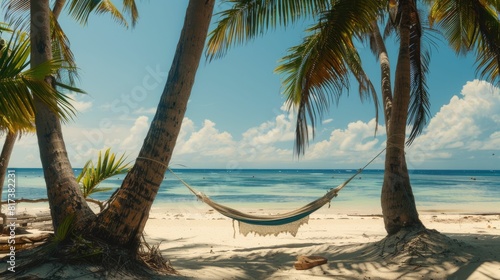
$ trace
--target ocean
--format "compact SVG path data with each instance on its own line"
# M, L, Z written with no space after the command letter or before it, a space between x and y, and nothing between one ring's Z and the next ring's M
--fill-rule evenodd
M328 170L318 169L302 169L298 170L286 169L245 169L237 170L215 169L174 169L175 173L194 188L206 194L213 200L230 206L249 205L271 205L275 208L284 208L306 204L322 196L330 189L342 183L354 174L357 170L343 169ZM500 170L412 170L409 174L418 209L434 212L444 211L471 212L500 212ZM332 202L349 209L380 209L380 196L384 170L367 169L361 173L346 186ZM16 180L16 197L32 199L46 197L45 183L42 168L15 168ZM167 171L154 204L192 204L199 203L194 195L174 176ZM100 187L111 188L111 191L96 193L91 198L105 201L123 181L124 175L119 175L102 182ZM8 191L3 191L3 201ZM79 173L81 169L75 169L75 174Z

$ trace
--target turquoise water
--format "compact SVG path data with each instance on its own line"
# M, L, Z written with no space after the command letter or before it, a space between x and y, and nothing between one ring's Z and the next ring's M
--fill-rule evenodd
M205 169L176 169L176 174L196 189L205 193L217 202L234 204L243 203L285 203L300 204L307 203L321 196L331 188L340 184L354 174L356 170L285 170L271 169L261 170L249 169L239 170ZM492 212L500 212L500 170L415 170L410 172L411 182L418 207L437 208L451 208L455 206L481 204L490 205L488 210ZM351 206L372 206L379 205L381 187L383 179L383 170L365 170L343 189L335 200ZM20 168L15 170L16 176L16 198L41 198L46 197L45 185L42 169ZM172 174L166 173L155 203L181 203L197 201L195 197ZM118 188L123 180L124 175L111 178L102 183L102 187ZM93 194L93 198L101 200L107 199L113 191ZM78 174L80 170L76 169L74 173ZM5 190L2 199L6 198Z

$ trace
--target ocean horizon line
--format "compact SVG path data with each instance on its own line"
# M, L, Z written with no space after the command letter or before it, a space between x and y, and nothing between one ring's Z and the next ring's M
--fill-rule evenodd
M170 168L173 170L196 170L200 171L207 170L215 170L222 171L220 170L233 171L244 170L249 171L253 170L258 171L278 171L282 170L293 171L319 171L317 170L326 171L338 170L343 171L356 171L361 168L232 168L225 168L197 167L193 168L185 167L177 167L175 168ZM500 172L500 169L449 169L441 168L437 169L429 168L416 168L407 170L411 172L414 171L481 171L496 172ZM43 170L43 167L8 167L8 169L15 169L30 170L28 169L37 170ZM362 171L384 171L384 168L366 168ZM79 170L83 169L83 167L73 167L72 170Z

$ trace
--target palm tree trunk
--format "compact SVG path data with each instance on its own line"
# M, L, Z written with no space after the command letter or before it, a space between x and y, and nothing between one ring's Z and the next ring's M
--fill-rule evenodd
M410 55L409 51L410 33L410 12L412 1L409 0L399 1L402 11L400 27L400 45L397 65L395 75L395 84L392 108L388 122L387 144L385 164L384 182L383 183L381 201L385 227L388 234L394 234L403 228L410 227L423 227L418 215L412 190L408 171L405 158L405 141L407 117L410 98Z
M386 126L386 133L388 133L389 125L389 120L391 119L392 103L392 91L391 78L390 63L389 58L383 38L379 29L377 21L372 21L372 27L373 31L372 36L376 46L377 50L378 59L380 64L381 70L381 88L384 110L384 118Z
M136 250L141 235L148 218L150 209L161 184L172 154L181 126L205 42L214 4L214 0L201 1L197 0L191 0L188 5L184 24L169 75L155 115L137 160L135 164L124 180L121 187L110 200L109 207L100 214L92 229L92 234L112 243L126 247L132 251Z
M55 19L59 19L58 18L65 4L66 0L56 0L54 4L54 6L52 12Z
M8 131L0 156L0 199L1 201L4 183L10 159L14 146L16 139L20 133ZM3 227L6 223L6 216L2 213L0 207L0 217L1 215L3 220L0 229L2 233Z
M54 230L69 216L73 216L74 221L76 226L85 224L87 220L95 216L85 200L75 179L74 173L68 158L64 140L62 134L60 121L57 115L46 106L46 105L35 97L34 104L36 110L35 117L35 122L42 166L44 170L44 174ZM48 0L30 1L31 33L31 65L36 66L52 58L50 31L50 12ZM45 78L46 82L54 86L53 77L49 76Z

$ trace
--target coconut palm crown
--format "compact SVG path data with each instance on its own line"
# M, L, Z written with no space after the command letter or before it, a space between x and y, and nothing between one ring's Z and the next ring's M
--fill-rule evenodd
M226 0L223 4L230 7L218 14L219 18L209 37L207 55L209 59L222 57L230 47L246 42L273 29L293 24L300 18L312 19L313 24L305 30L306 36L299 45L291 47L276 68L276 72L283 75L283 93L287 98L288 105L297 110L295 151L297 155L304 154L309 138L310 125L313 130L318 120L343 93L349 91L351 75L358 81L361 100L372 98L377 110L380 97L383 111L387 138L386 145L385 168L381 199L382 209L386 231L390 235L409 227L420 229L424 227L418 216L405 157L405 146L410 143L421 133L429 118L429 94L426 79L429 70L430 54L425 43L431 32L439 32L458 55L473 52L476 58L477 75L498 85L500 58L500 28L499 19L500 1L496 0L302 0L293 1L282 0ZM371 81L363 69L358 49L359 42L367 42L380 64L381 78L380 85L381 93L379 98ZM396 67L392 72L386 45L387 38L395 38L398 49ZM407 124L411 127L410 134L406 136Z
M288 49L288 53L280 62L275 71L283 76L283 94L287 97L288 105L297 109L298 115L296 127L296 153L303 154L309 139L309 122L314 132L315 124L330 107L332 102L338 102L340 95L350 89L350 74L358 81L361 100L372 98L377 110L379 102L374 86L362 68L361 60L355 42L369 42L372 50L379 59L386 46L376 43L376 36L380 35L378 23L384 25L383 34L384 39L394 31L399 39L403 10L407 8L410 23L409 38L409 55L411 70L411 103L409 107L408 123L413 127L407 142L411 143L424 127L429 117L429 101L426 80L430 56L422 41L426 32L439 30L457 54L464 54L470 51L476 53L478 73L481 77L499 83L498 66L500 62L500 30L498 16L500 1L460 0L301 0L294 1L281 0L225 0L223 4L230 7L217 14L218 20L209 37L207 52L209 59L223 57L230 47L248 42L258 36L264 35L266 31L296 23L300 19L313 19L315 23L305 30L306 35L301 44ZM387 94L382 93L384 106L393 98L394 92L389 86L382 89L391 91Z

